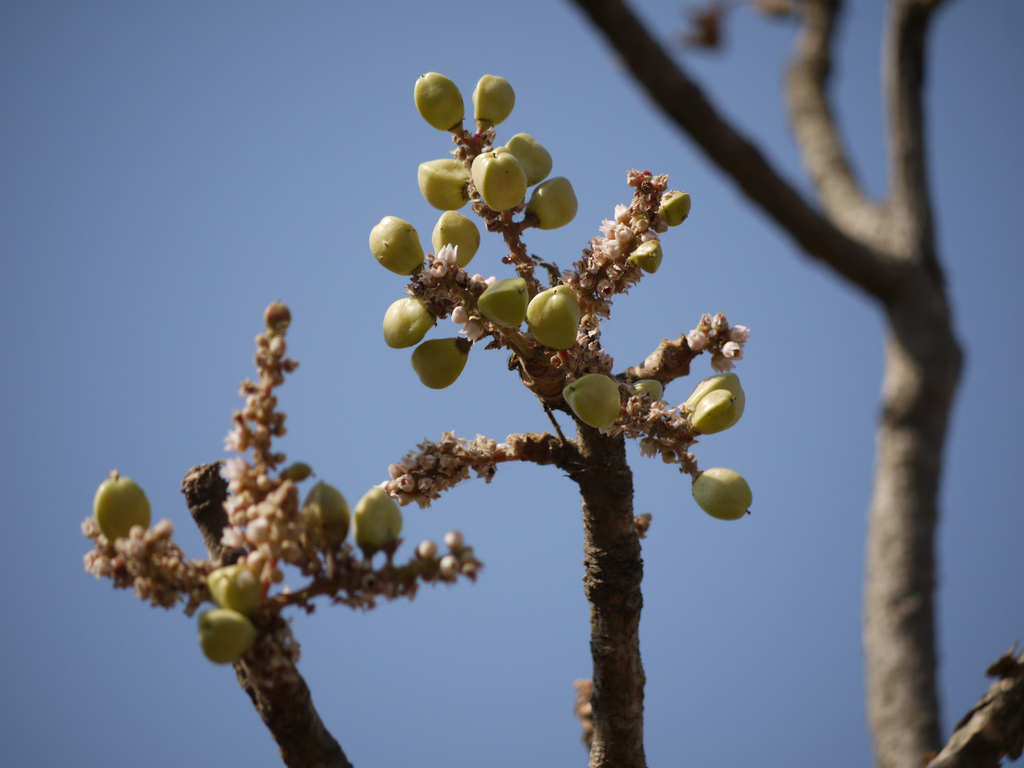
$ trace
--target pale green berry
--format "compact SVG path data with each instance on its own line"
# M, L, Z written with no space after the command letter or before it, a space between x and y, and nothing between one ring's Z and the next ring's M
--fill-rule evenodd
M709 377L701 381L683 404L684 408L695 415L702 399L712 392L722 390L728 392L732 397L731 405L733 418L723 429L730 427L738 422L745 409L745 393L740 383L739 377L734 373L730 372Z
M294 482L300 482L306 479L313 474L312 467L306 463L302 462L295 462L279 472L280 478L284 480L290 480Z
M207 575L207 585L215 603L221 608L227 608L249 616L254 615L259 608L263 588L256 571L246 564L233 564L216 569Z
M393 348L404 348L412 346L420 342L436 321L423 300L416 297L406 297L397 300L391 304L385 314L383 321L383 333L386 344Z
M463 338L445 338L425 341L415 348L411 357L411 363L422 383L429 388L440 389L450 386L458 377L466 365L470 343Z
M334 487L321 481L311 489L302 507L302 513L308 522L321 526L328 544L335 548L341 545L347 536L350 520L349 506L341 493Z
M525 209L527 214L532 214L538 218L538 229L547 230L561 227L571 222L577 213L578 203L571 183L564 177L555 177L542 183L535 188Z
M691 417L691 426L698 432L705 434L712 434L723 431L734 425L738 420L735 404L737 398L727 389L718 389L709 392L698 402Z
M605 374L592 373L583 376L567 386L563 390L563 396L578 418L585 423L596 428L606 428L612 426L620 415L621 405L619 387L615 380Z
M127 538L133 526L138 525L145 529L149 527L151 519L151 507L143 490L130 478L120 476L115 470L99 486L94 496L93 505L93 513L100 530L111 542L119 538Z
M526 318L531 331L540 343L554 349L568 349L575 345L581 312L577 296L571 287L564 283L536 295L529 303Z
M746 480L739 474L731 469L716 467L698 473L692 484L692 494L699 506L712 517L724 520L738 520L748 513L752 502L752 492Z
M689 216L691 205L690 195L685 192L670 190L663 194L658 212L659 217L670 226L678 226Z
M402 527L402 515L399 507L392 497L380 487L374 487L365 493L353 509L353 534L356 543L368 557L379 549L394 550Z
M506 144L507 149L515 156L522 166L527 178L528 185L532 186L546 178L551 171L553 165L551 155L536 139L525 133L519 133L510 138Z
M662 261L663 254L660 241L656 240L649 240L640 244L630 255L628 259L629 263L638 266L645 272L652 274L658 270Z
M504 121L512 111L515 103L515 94L511 85L502 77L490 75L485 75L478 82L472 95L475 119L487 126L496 125Z
M493 210L500 212L514 208L522 203L527 189L527 179L522 167L514 155L503 148L479 154L473 161L471 169L471 176L474 185L486 205Z
M653 379L642 379L633 383L634 393L641 396L645 394L655 401L663 400L664 386L660 381Z
M416 230L410 223L394 216L386 216L371 230L369 241L371 251L375 257L385 268L402 275L410 275L422 268L424 257L423 250Z
M438 73L431 72L421 75L417 80L414 90L414 98L417 110L430 125L439 130L452 130L460 126L464 116L464 103L462 95L455 83L448 78Z
M465 164L453 158L444 158L421 163L418 168L418 184L422 195L429 204L438 209L445 210L456 210L464 206L469 199L467 187L470 176Z
M478 299L477 305L480 312L488 319L500 326L518 328L526 317L528 302L527 285L525 279L517 277L497 281L487 288Z
M237 611L225 608L206 610L199 614L198 621L199 642L205 655L214 663L224 664L236 662L250 650L256 639L256 629L248 618Z
M453 210L446 210L439 218L432 233L432 245L436 254L446 245L450 244L457 247L456 260L460 267L465 267L471 261L478 249L481 240L479 230L474 222L464 215Z

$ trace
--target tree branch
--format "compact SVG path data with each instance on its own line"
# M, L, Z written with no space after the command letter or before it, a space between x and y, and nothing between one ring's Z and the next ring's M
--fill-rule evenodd
M786 231L806 254L830 267L840 275L872 296L884 297L889 294L903 270L902 265L849 237L809 204L769 163L758 148L722 117L697 86L669 56L621 0L574 0L611 44L647 94L750 199Z
M340 746L326 729L312 702L310 691L294 664L297 648L286 622L278 616L269 622L256 620L259 635L255 646L244 659L233 664L238 680L280 748L282 759L289 768L353 768ZM227 494L227 485L219 473L219 462L192 467L183 479L182 488L190 511L203 536L210 558L216 562L233 562L238 556L220 544L223 530L228 521L222 506Z

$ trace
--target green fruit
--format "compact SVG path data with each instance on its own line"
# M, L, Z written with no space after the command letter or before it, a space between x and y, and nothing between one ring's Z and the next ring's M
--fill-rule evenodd
M460 126L464 116L464 103L462 95L455 83L448 78L438 73L431 72L421 75L417 80L414 90L414 98L417 110L430 125L439 130L452 130Z
M503 78L491 75L485 75L478 82L472 96L474 107L474 115L476 120L488 126L500 124L510 115L515 103L515 95L512 86Z
M432 243L435 253L439 252L444 245L450 244L457 247L456 262L461 267L465 267L472 259L479 248L480 240L480 233L474 222L464 215L453 210L447 210L439 217L432 234Z
M430 340L420 344L412 353L411 362L413 367L423 384L430 388L441 389L450 386L458 377L466 365L470 344L466 340L458 338L447 338Z
M621 404L619 387L615 380L604 374L592 373L583 376L567 386L563 390L563 396L579 419L590 426L597 428L606 428L612 426L619 417L621 410Z
M734 425L741 417L745 409L745 393L736 374L731 372L706 378L699 383L687 400L683 404L685 409L696 415L702 400L711 393L717 391L726 391L732 396L731 408L732 418L724 427L713 431L720 431ZM708 425L720 423L711 420ZM709 411L714 403L710 403L707 407Z
M301 482L313 474L312 467L306 463L302 462L296 462L283 469L279 474L280 478L284 480L290 480L294 482Z
M730 469L718 467L699 472L692 483L692 493L699 506L712 517L724 520L738 520L748 513L752 502L752 492L745 479L738 473Z
M418 184L422 195L429 204L438 209L445 210L456 210L464 206L469 199L467 188L469 173L464 163L453 158L444 158L421 163L418 168Z
M500 326L518 328L526 317L528 302L527 285L525 279L517 277L497 281L486 289L478 300L478 310L488 319Z
M393 348L406 348L419 343L436 321L423 300L415 297L407 297L397 300L391 304L385 314L383 321L383 333L386 344Z
M698 403L691 418L691 426L697 431L704 434L712 434L723 431L735 424L738 419L735 407L735 396L726 389L709 391Z
M344 497L336 488L321 481L316 484L310 491L302 507L302 512L306 519L322 526L323 531L329 545L336 548L342 544L347 536L350 520L350 513L348 505Z
M578 204L572 185L566 177L555 177L536 186L525 209L527 214L532 214L538 218L538 229L547 230L558 228L571 222L576 215Z
M224 664L236 662L250 650L256 639L256 629L247 617L237 611L225 608L220 608L203 611L198 618L198 626L199 642L204 653L213 663Z
M656 240L649 240L640 244L630 255L628 259L629 263L638 266L645 272L652 274L658 270L662 261L663 253L660 241Z
M262 586L257 573L252 567L242 564L235 564L216 569L207 576L207 585L215 603L221 608L227 608L250 617L255 614L261 602Z
M127 538L133 526L137 525L148 529L151 519L151 509L147 497L140 487L130 478L119 476L115 470L98 488L94 496L93 507L94 516L101 531L111 542L119 538Z
M670 226L678 226L689 216L691 205L690 194L671 189L663 195L658 213L659 217Z
M546 178L551 171L553 165L551 156L545 148L531 136L525 133L519 133L510 138L506 144L506 148L517 158L526 174L528 185L532 186Z
M577 297L572 288L564 283L536 295L529 303L526 318L531 331L540 343L554 349L568 349L575 345L581 312Z
M393 547L397 544L397 540L402 528L402 515L399 507L392 497L380 487L374 487L364 494L355 507L353 513L353 531L356 544L369 556L379 549Z
M645 379L634 382L633 386L635 394L640 395L648 395L652 400L659 401L663 399L664 390L664 386L660 381L652 379Z
M416 230L410 223L394 216L386 216L371 230L369 241L371 251L375 257L385 268L402 275L411 275L422 267L424 255Z
M473 161L471 169L471 176L473 183L486 205L493 210L500 212L514 208L523 202L527 186L527 179L522 167L514 155L503 147L495 150L478 155Z

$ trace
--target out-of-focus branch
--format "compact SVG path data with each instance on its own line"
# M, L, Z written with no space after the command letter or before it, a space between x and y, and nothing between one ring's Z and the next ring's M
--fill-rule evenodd
M840 0L809 0L802 5L803 24L789 69L786 88L791 124L807 172L831 221L847 235L880 249L884 244L884 216L881 208L866 197L853 172L834 120L827 93L831 69L835 27L841 7Z
M234 664L238 680L280 748L282 759L289 768L353 768L340 746L327 730L314 707L308 687L294 665L294 643L287 625L278 615L269 625L261 626L257 620L259 637L255 646L245 659ZM210 558L216 562L230 562L238 557L220 543L223 530L228 522L222 506L226 497L227 485L219 473L219 462L193 467L185 476L182 486L190 512L202 533Z
M1024 750L1024 652L1014 659L1014 647L987 670L987 675L999 678L957 725L949 741L940 753L927 763L926 768L998 768L1004 756L1016 761Z
M848 236L806 201L767 160L759 149L722 116L692 80L652 37L622 0L574 0L609 42L649 96L750 199L786 231L806 254L828 265L843 277L873 296L884 297L892 290L902 272L902 265Z
M691 350L684 335L677 339L663 339L656 349L649 355L641 365L628 368L623 372L622 377L626 382L634 382L641 379L654 379L666 385L677 378L689 375L690 362L697 354Z

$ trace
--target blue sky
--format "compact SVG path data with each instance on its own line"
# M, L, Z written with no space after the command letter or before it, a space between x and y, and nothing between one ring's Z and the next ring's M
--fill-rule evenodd
M567 228L530 235L530 250L567 267L617 203L629 201L625 172L635 167L666 173L695 200L689 222L666 236L664 266L617 305L603 337L619 368L641 361L660 339L692 329L703 312L722 312L753 331L740 369L749 402L741 424L698 445L702 466L725 464L745 473L755 492L754 515L730 525L702 515L676 471L632 452L637 510L655 515L645 547L645 603L641 632L647 678L646 739L650 765L750 765L868 765L860 629L864 526L880 383L882 328L877 308L807 261L650 107L600 39L569 3L221 2L0 2L0 319L7 330L0 478L7 493L5 525L0 738L12 766L137 765L278 764L275 747L228 669L207 663L196 646L194 620L147 606L83 573L80 524L105 473L115 467L139 481L190 556L204 554L178 489L187 467L219 457L266 303L282 298L294 311L289 349L302 365L280 393L290 432L279 447L355 500L417 442L451 429L466 437L546 429L546 417L496 353L474 354L458 383L438 393L420 387L404 353L384 346L378 323L403 283L372 261L368 231L384 215L400 215L428 234L438 214L418 195L416 166L449 152L448 139L417 117L411 91L420 72L445 72L469 95L481 74L499 74L515 86L518 101L498 140L525 130L544 144L579 196L579 215ZM572 710L572 681L590 675L579 509L570 481L548 467L502 466L491 486L467 482L428 510L406 511L407 542L460 529L486 565L477 584L435 589L364 615L326 606L294 621L305 674L323 718L356 765L586 765ZM941 247L968 366L953 421L942 499L938 612L945 731L987 687L983 669L1024 634L1017 587L1024 582L1019 476L1020 361L1009 342L1022 326L1020 86L1023 9L1012 0L950 3L935 22L927 95L932 181ZM738 11L724 53L686 58L692 72L789 177L805 188L779 94L794 27ZM836 69L836 109L864 184L876 196L885 192L878 63L881 2L849 4ZM668 41L684 28L679 4L660 0L633 3ZM475 269L502 277L500 242L484 240ZM667 390L676 403L690 392L685 380Z

